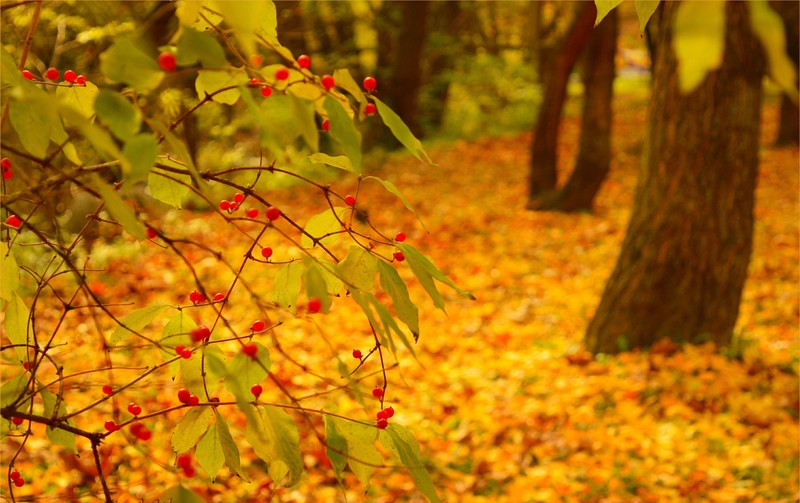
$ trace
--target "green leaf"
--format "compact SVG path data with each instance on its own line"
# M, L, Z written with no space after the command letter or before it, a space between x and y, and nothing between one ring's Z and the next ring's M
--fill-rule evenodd
M301 283L302 273L304 268L302 264L298 262L291 262L281 267L276 276L274 284L274 290L272 293L272 301L282 307L291 308L294 313L296 310L296 301L301 289Z
M256 2L244 0L218 0L210 3L211 9L223 16L227 24L233 28L233 32L243 49L245 54L255 54L257 36L259 35L265 38L268 43L276 46L280 45L277 38L277 17L275 5L271 2L262 1Z
M124 141L137 134L141 124L141 112L132 105L130 101L119 93L104 89L99 92L93 105L98 116L109 128L116 137Z
M152 305L134 311L121 320L122 325L116 327L111 336L110 342L112 346L116 345L128 339L133 332L138 332L153 321L157 316L171 306L165 305Z
M306 101L316 102L323 95L324 91L316 84L308 82L296 81L292 81L292 85L287 87L285 92L291 95ZM290 73L290 80L291 78L291 71Z
M98 175L92 175L92 186L101 196L105 203L105 207L114 219L130 234L138 239L143 240L147 238L144 226L138 219L136 215L130 207L124 202L116 191L102 180Z
M200 61L203 67L220 67L225 66L226 62L224 51L216 39L205 34L184 26L181 37L177 44L176 59L178 65L183 66L190 66Z
M336 69L333 74L337 87L344 89L354 97L360 104L364 105L367 103L367 99L360 87L353 78L348 69Z
M770 76L794 102L798 103L797 72L797 67L791 60L786 51L786 38L782 19L765 0L752 0L747 3L750 10L750 23L753 31L760 40L769 60Z
M340 102L331 96L327 96L324 103L324 108L327 113L330 124L330 135L339 142L348 158L350 159L354 168L360 172L362 159L361 144L361 135L355 127L353 121L347 113Z
M226 465L236 475L243 476L240 463L240 456L238 448L231 434L227 424L223 417L219 413L215 411L216 421L216 428L220 441Z
M178 209L181 208L182 202L186 195L190 190L191 180L191 176L155 168L150 171L148 178L148 183L151 196Z
M44 412L44 416L49 418L67 415L68 412L63 401L58 401L56 396L46 388L42 387L40 393L43 402ZM68 448L73 454L77 454L75 434L56 427L46 426L46 436L55 444ZM67 420L65 423L69 426L74 426L73 421ZM57 401L59 404L58 413L54 414ZM42 382L38 384L42 386Z
M305 125L300 121L298 121L295 114L297 103L302 103L302 101L294 97L283 95L274 95L267 99L263 100L259 106L262 126L266 128L271 136L278 139L281 149L286 145L294 142L295 140L303 135ZM312 127L317 128L312 119Z
M381 456L375 446L376 434L376 427L325 415L326 433L334 429L340 438L344 438L347 447L345 453L349 467L361 482L368 486L370 477L375 467L382 464Z
M342 229L340 222L344 217L346 210L345 208L335 208L336 213L329 209L311 217L304 227L306 232L325 245L337 235L328 235ZM313 248L316 244L309 235L303 234L301 237L301 246L304 248Z
M622 3L622 0L595 0L595 5L597 9L597 17L595 22L595 26L599 25L605 16L612 10Z
M316 122L316 113L314 104L294 96L288 95L292 109L292 113L294 120L299 127L302 136L309 149L315 152L319 149L319 133Z
M403 196L399 189L391 182L384 180L374 176L366 176L363 180L371 179L375 180L381 184L387 191L396 196L402 201L406 208L414 214L421 225L426 232L428 232L428 230L424 223L419 216L407 199Z
M328 287L322 272L320 268L309 259L309 263L304 272L304 280L308 298L318 298L321 302L321 312L325 313L329 312L332 301L328 292Z
M162 337L160 341L161 345L159 349L161 355L164 360L170 360L176 356L174 349L177 345L182 345L189 348L193 343L189 333L197 326L190 316L182 309L176 315L169 319L162 333ZM180 361L175 360L167 366L173 379L180 369Z
M195 88L199 99L203 100L206 95L212 95L212 100L219 103L230 105L236 104L240 96L240 91L238 86L247 81L246 74L241 70L230 71L224 70L199 70L197 78L195 82ZM231 88L227 90L214 95L212 94L224 88Z
M378 112L386 126L390 129L393 134L407 150L420 160L428 163L433 164L424 149L421 143L413 134L408 127L397 114L381 101L373 96L373 100L377 107Z
M412 270L434 302L434 305L444 311L444 300L438 290L433 280L435 279L449 286L461 295L475 301L475 297L467 291L461 289L451 280L433 263L431 259L421 253L414 247L405 243L397 243L396 245L404 255Z
M140 134L128 139L123 150L123 155L129 162L131 166L131 171L130 176L127 181L132 182L138 181L148 175L156 160L158 146L155 136L146 132L145 134Z
M20 72L17 68L13 55L12 57L3 47L0 51L0 82L2 85L17 86L23 83L25 79L21 76Z
M41 103L35 102L29 102L11 101L9 107L9 119L17 134L23 147L31 154L36 157L41 158L45 158L50 140L50 134L51 114L46 111Z
M644 34L647 23L659 5L661 0L635 0L635 7L639 21L640 29L640 33Z
M353 166L349 158L345 156L331 156L321 153L316 153L309 156L309 162L316 164L324 164L347 171L358 174L359 172Z
M392 352L394 352L394 347L389 334L385 328L382 322L379 322L379 318L376 318L372 307L380 302L373 302L373 299L377 300L371 293L360 290L351 290L350 293L352 297L361 308L367 319L371 327L375 329L376 333L381 337L380 341L381 345L389 346Z
M225 461L218 430L215 425L207 430L197 445L195 453L197 459L201 466L208 474L213 482L216 477L216 475L223 465Z
M417 306L411 301L406 284L395 269L390 265L382 261L378 261L378 268L380 275L380 283L382 288L389 294L392 299L394 309L399 319L404 322L413 335L416 342L419 337L419 315Z
M420 458L420 449L416 439L410 431L404 427L397 424L393 423L388 426L386 430L381 431L379 437L381 444L399 460L401 464L409 469L419 491L424 495L433 503L440 501L432 481Z
M332 464L337 478L341 481L343 471L347 464L347 452L348 452L346 439L339 433L330 417L326 415L324 416L325 430L325 437L326 453Z
M250 389L254 384L258 384L266 377L271 366L271 362L268 349L259 343L254 341L254 343L258 349L256 358L251 358L240 351L232 360L228 366L225 382L226 388L235 396L239 399L247 402L253 398Z
M6 242L0 242L0 298L9 301L13 301L13 295L19 285L19 268L13 253L10 249Z
M132 39L124 37L116 40L112 46L100 55L101 70L110 80L125 83L140 91L148 91L159 85L164 76L157 62L136 46Z
M71 107L81 114L84 118L89 119L95 114L94 106L99 90L93 83L88 82L84 85L58 86L56 90L56 95L63 104Z
M171 442L173 450L179 454L188 451L196 444L198 440L209 428L209 422L213 414L211 407L192 407L175 427L171 437Z
M158 121L150 121L149 124L160 134L165 138L175 154L182 163L187 166L197 186L201 188L205 188L206 184L200 176L197 170L193 159L184 143L180 140L175 135L168 127Z
M29 341L29 319L30 315L29 310L24 301L21 297L14 293L6 309L4 323L6 335L12 344L23 346L15 346L15 351L21 362L28 361L28 353L27 348L23 345L32 344L33 341Z
M18 375L14 378L5 382L0 389L0 407L5 407L15 402L26 393L27 388L29 381L29 377L27 373L23 373Z
M377 259L368 251L361 247L353 244L349 249L348 253L344 260L339 264L337 268L339 275L345 283L365 292L372 290L377 269Z
M169 489L160 495L157 501L173 503L204 503L204 500L199 495L179 484Z
M681 92L688 94L703 82L708 72L718 68L722 61L725 41L725 0L707 0L698 2L680 2L675 16L673 28L673 47L678 63L679 85Z
M130 166L126 158L123 157L121 152L117 147L111 135L104 129L94 124L85 118L76 110L69 106L57 104L58 110L66 122L70 123L76 127L81 133L97 150L106 160L120 160L124 174L130 173Z
M327 286L327 290L330 295L338 295L341 293L343 286L343 282L337 275L336 263L322 260L316 263L317 268L318 267L322 274Z
M299 481L303 471L303 463L299 443L299 435L296 427L290 416L284 411L278 407L267 405L259 407L260 412L249 404L239 404L247 416L246 439L252 446L256 455L268 464L268 474L275 484L282 484L290 487Z

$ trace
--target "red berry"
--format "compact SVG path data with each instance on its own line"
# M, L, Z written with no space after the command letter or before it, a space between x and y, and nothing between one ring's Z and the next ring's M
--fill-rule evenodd
M108 395L112 394L113 390L112 386L107 384L102 387L102 390L103 394Z
M76 73L72 70L68 70L64 72L64 80L69 83L74 83L77 77Z
M184 349L180 354L180 356L184 359L190 359L192 355L192 351L188 349Z
M334 79L331 75L327 74L321 78L321 83L323 87L327 90L328 90L332 89L335 85L335 83Z
M266 211L266 216L269 221L274 221L278 219L281 215L281 212L279 208L272 206L270 206Z
M185 477L190 478L194 477L196 474L196 469L190 466L188 467L181 468Z
M9 169L12 167L12 163L10 159L8 158L2 158L4 159L0 160L0 166L5 169Z
M258 352L258 347L253 343L248 343L243 346L242 351L243 353L251 358L255 358Z
M146 230L146 232L148 239L154 239L158 236L156 232L156 231L149 227L147 227Z
M311 65L311 60L309 56L304 54L300 55L297 59L298 66L305 69L309 68Z
M322 305L320 299L316 298L310 298L308 302L308 309L309 313L313 313L312 314L320 312Z
M248 84L251 87L256 87L260 86L261 82L258 78L251 78Z
M233 198L236 203L240 203L245 200L245 195L241 193L235 193Z
M209 328L204 325L201 325L191 331L191 337L194 342L199 342L208 339L211 333Z
M144 428L138 433L140 434L136 435L139 440L146 441L144 442L149 441L152 437L152 432L148 429Z
M193 290L189 295L189 300L193 303L198 303L202 301L204 296L195 290Z
M372 391L372 393L373 397L379 400L383 397L384 393L383 389L379 387L376 386Z
M25 420L21 417L15 416L11 418L13 423L14 424L18 426L21 425L24 421Z
M176 462L177 466L181 467L182 468L190 467L192 464L192 459L190 454L186 453L185 453L178 456L177 457Z
M393 417L394 413L394 409L391 406L384 409L383 410L384 414L387 419Z
M387 419L386 413L385 410L380 410L376 415L376 419L378 420L383 419Z
M257 54L255 54L250 56L250 62L251 66L257 67L261 67L262 60L261 56Z
M119 427L113 420L109 420L104 423L104 428L109 432L118 431Z
M216 402L216 403L220 402L220 399L217 397L212 397L208 400L211 402Z
M13 470L9 475L9 476L12 481L15 480L19 479L21 477L20 473L16 470Z
M178 400L182 403L186 404L190 398L191 394L187 389L183 388L181 388L178 392L177 397L178 395Z
M45 77L50 80L52 81L56 81L59 77L59 72L57 69L50 67L45 73Z
M349 206L354 206L356 201L355 196L349 194L347 195L346 195L344 199L346 204Z
M262 256L267 259L268 259L272 256L273 252L273 250L269 247L263 247L261 251Z
M76 78L76 79L75 83L79 85L84 85L85 87L86 81L86 77L83 75L78 75Z
M382 418L377 421L376 425L378 429L386 429L388 425L388 423L387 419L383 418Z
M24 479L20 478L16 478L18 479L13 480L13 482L16 487L20 487L24 486L25 482Z
M369 92L375 90L377 86L377 82L375 78L370 76L369 76L364 79L363 83L363 87Z
M272 88L269 86L263 86L260 90L261 95L265 98L267 98L271 96L272 92Z
M21 226L22 222L19 217L15 215L10 215L6 220L6 224L13 228L17 229Z
M185 349L185 346L183 345L177 345L175 348L175 350L176 354L180 355Z
M140 406L133 402L132 402L128 405L127 409L132 415L137 416L141 414L142 410Z
M365 107L364 112L366 116L370 116L375 114L377 110L375 105L373 103L369 103L365 105Z
M220 292L214 295L214 301L219 302L217 301L221 301L225 299L225 294L224 294Z
M245 213L248 218L254 219L258 217L259 211L257 208L248 208Z
M357 359L361 359L362 357L362 353L360 350L356 349L355 348L352 352L352 356Z
M230 208L231 203L229 201L225 200L222 200L219 202L219 206L220 210L224 211L228 211Z
M262 386L258 384L251 386L251 393L257 398L262 394L263 390Z
M23 362L23 366L24 370L29 371L31 367L31 366L30 362Z
M158 61L159 65L163 71L170 72L174 71L176 67L176 59L175 55L169 52L162 52L158 57Z
M193 394L189 396L187 403L190 406L197 406L199 403L199 399L195 394L194 396Z
M398 232L395 237L395 241L400 242L402 242L406 240L406 234L402 232Z
M330 130L330 123L328 119L326 119L322 121L321 126L322 130L327 132L328 131Z
M230 212L235 212L238 208L238 203L234 201L229 203L229 208Z
M289 72L287 68L284 67L278 68L275 73L275 78L278 80L287 80L289 77Z
M252 325L252 331L255 332L260 332L264 330L266 326L264 321L260 320L256 320Z
M24 70L20 73L22 73L23 77L29 80L34 80L34 76L31 72L27 70Z
M135 421L130 424L130 431L133 435L138 437L141 432L145 429L145 426L141 423L137 421Z
M396 251L393 255L395 260L399 262L401 262L405 260L405 258L404 254L400 251Z

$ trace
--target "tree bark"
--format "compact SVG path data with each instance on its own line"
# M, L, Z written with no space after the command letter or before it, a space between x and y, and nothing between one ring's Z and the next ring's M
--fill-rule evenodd
M435 2L432 6L430 33L430 40L427 46L427 81L426 85L428 98L427 103L420 115L425 126L433 130L439 129L443 122L452 78L449 74L453 69L460 51L459 31L461 12L461 1L448 1L446 2ZM431 43L434 39L440 41L435 45Z
M564 187L551 197L537 198L537 209L565 211L591 211L594 199L609 171L611 158L611 140L613 85L615 74L615 60L618 25L617 11L613 10L604 19L598 27L594 29L589 39L585 54L584 91L580 145L574 170Z
M758 163L759 114L764 63L760 44L750 30L747 4L734 1L726 5L725 55L720 68L710 73L698 88L685 96L678 89L676 57L672 51L672 25L679 2L663 2L651 22L659 23L647 140L631 218L618 261L585 336L588 349L594 352L612 352L650 345L664 337L680 342L698 343L710 340L721 346L730 343L752 248L754 196Z
M596 9L592 1L582 4L575 20L571 26L565 39L553 59L554 64L546 79L545 90L534 131L531 155L531 172L529 190L529 198L532 203L534 198L544 191L549 191L555 189L557 178L556 164L557 158L556 152L558 133L563 105L566 97L568 80L577 60L590 36L596 15Z
M800 37L798 27L800 20L800 4L796 2L777 1L769 3L780 15L783 21L785 32L787 53L794 63L796 68L800 65ZM782 95L780 110L779 129L775 143L777 146L796 145L800 142L800 107L785 94Z

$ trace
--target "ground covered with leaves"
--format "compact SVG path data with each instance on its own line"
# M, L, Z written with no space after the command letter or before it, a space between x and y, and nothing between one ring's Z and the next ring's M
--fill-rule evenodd
M774 106L765 110L754 249L734 346L721 353L710 346L680 348L666 342L647 352L591 356L582 349L581 339L618 253L628 219L645 126L643 107L623 104L615 119L613 169L598 198L596 213L573 215L525 212L529 134L434 145L428 151L438 166L424 166L407 156L391 156L379 167L381 176L398 184L431 231L427 234L392 194L364 185L359 205L389 236L400 230L477 300L470 301L445 288L447 314L437 311L409 270L399 267L421 309L421 337L413 355L400 346L396 359L386 351L387 401L397 411L391 421L408 426L420 442L422 455L442 501L607 501L795 501L799 494L798 401L799 246L798 149L769 147L776 119ZM143 444L125 432L110 436L102 447L108 479L118 501L153 501L166 488L182 482L209 501L423 501L409 472L383 456L368 488L350 472L339 483L314 431L324 432L320 415L291 413L300 432L306 473L295 487L276 487L242 438L243 416L229 420L242 453L243 480L223 469L213 484L201 469L189 480L176 467L169 436L186 409L178 409L148 421L154 438ZM355 303L337 298L329 315L274 315L283 325L260 341L271 350L273 375L306 407L374 422L376 407L369 390L382 382L380 362L373 356L347 380L340 370L354 370L353 349L369 352L373 336ZM152 242L136 243L123 237L108 246L96 244L93 258L106 272L93 275L93 288L108 301L184 303L194 284L177 259ZM42 433L31 438L17 465L31 482L14 494L54 501L93 501L99 487L89 447L78 442L79 458L53 448ZM160 359L157 350L133 344L107 350L97 338L97 321L89 315L70 317L74 342L60 354L73 366L87 370L107 366L85 358L93 353L113 364L114 372L90 373L71 383L87 402L98 398L109 379L123 384ZM182 211L155 215L164 232L180 233L240 258L250 243L212 213ZM165 371L138 382L123 395L75 419L83 428L123 414L131 396L148 411L173 408L178 384ZM226 291L234 274L200 248L191 259L205 281L218 280L219 291ZM293 189L270 195L301 222L321 209ZM559 162L568 170L579 138L577 118L564 123ZM227 314L246 328L262 311L233 292ZM272 269L248 269L243 277L254 290L270 288ZM262 400L287 403L275 382L266 380ZM291 257L294 252L276 244L274 259ZM355 188L351 181L333 182L343 194Z

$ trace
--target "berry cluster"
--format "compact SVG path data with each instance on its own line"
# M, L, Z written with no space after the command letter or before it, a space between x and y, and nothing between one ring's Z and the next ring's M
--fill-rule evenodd
M16 487L20 487L24 486L25 482L25 481L21 476L21 475L18 470L13 470L9 475L10 478L12 482Z
M11 160L7 158L3 158L0 162L0 167L2 171L2 178L7 180L12 178L13 174L12 171L12 165Z
M181 388L178 392L177 396L180 403L191 406L195 406L199 404L199 399L196 395L192 394L185 388Z
M190 478L194 477L196 473L195 469L192 465L192 458L188 453L184 453L177 456L176 463L178 467L180 467L185 477Z
M75 84L85 86L87 81L86 76L77 74L72 70L68 70L64 72L64 81L65 81L71 84ZM60 76L60 73L58 69L51 67L45 71L44 78L54 82L58 80ZM28 70L22 70L21 74L25 79L33 81L36 77Z

